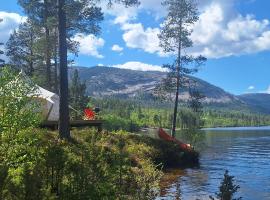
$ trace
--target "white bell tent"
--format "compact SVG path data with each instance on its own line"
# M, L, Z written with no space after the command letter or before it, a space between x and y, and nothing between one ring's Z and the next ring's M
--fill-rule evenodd
M16 81L20 79L24 80L27 83L33 85L34 88L35 86L35 90L32 94L28 94L29 96L30 97L36 99L40 104L40 110L37 112L42 112L43 120L48 121L58 121L59 119L59 108L60 100L59 96L55 93L49 91L33 83L31 79L22 71L15 77L14 76L14 80L10 82L12 84L13 81ZM76 112L80 114L82 114L82 112L80 112L69 106L69 108Z
M42 112L44 119L44 120L51 121L58 121L59 117L59 97L58 95L43 88L39 86L38 87L35 93L36 98L37 98L40 100L42 108Z
M59 105L60 99L58 95L43 88L33 83L31 79L21 70L21 71L14 79L11 83L19 79L23 80L27 83L34 86L35 88L35 90L33 94L28 94L29 96L35 99L37 99L40 104L40 108L39 113L41 110L42 114L43 120L50 121L58 121L59 119Z

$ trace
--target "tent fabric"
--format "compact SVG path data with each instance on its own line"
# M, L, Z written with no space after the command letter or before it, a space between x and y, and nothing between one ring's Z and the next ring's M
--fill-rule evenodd
M14 78L15 79L8 84L12 84L15 81L17 81L21 79L25 81L27 83L33 85L35 85L36 89L33 94L28 94L29 97L33 97L38 99L38 100L41 104L41 110L43 117L44 120L51 121L58 121L59 119L59 105L60 99L58 95L43 88L39 86L34 84L30 78L21 70L19 74Z
M59 97L58 95L43 88L39 86L38 87L35 93L36 98L40 99L41 101L43 115L45 120L50 121L58 121L59 117L59 101L60 103Z

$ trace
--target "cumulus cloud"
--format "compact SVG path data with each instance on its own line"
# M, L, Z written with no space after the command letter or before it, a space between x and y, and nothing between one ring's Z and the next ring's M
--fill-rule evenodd
M123 39L125 42L127 47L141 49L149 53L156 53L160 55L161 56L165 55L164 54L159 46L159 40L158 38L159 28L150 28L150 27L145 29L141 23L131 24L132 23L127 23L122 25L122 30L124 30Z
M123 47L118 46L120 45L114 44L112 47L112 51L120 52L123 51Z
M259 92L262 93L270 94L270 84L267 89L264 91Z
M136 7L126 7L122 4L115 3L109 8L107 3L105 2L101 3L101 6L104 13L110 15L115 16L115 19L112 21L116 24L121 24L132 21L132 20L136 20L139 13L143 11L145 11L149 13L155 17L157 19L158 19L165 15L166 12L161 4L162 0L140 0L140 5Z
M167 70L161 67L162 66L148 64L140 62L132 61L128 62L127 62L123 64L121 64L110 66L113 67L124 69L136 70L145 71L160 71L164 72Z
M138 12L138 7L126 7L122 4L119 4L115 3L110 7L107 6L109 5L105 2L102 2L101 5L102 10L105 14L110 15L115 17L113 21L114 24L122 24L128 21L134 20L137 18Z
M0 43L5 43L7 42L9 38L11 33L17 28L18 28L19 24L25 21L26 21L27 18L20 15L16 13L12 13L1 11L0 12ZM6 56L2 55L1 54L1 59L7 60ZM0 50L4 51L4 47L2 44L0 47Z
M255 88L255 86L250 86L249 85L248 90L254 90Z
M236 0L200 0L198 5L200 13L200 19L194 26L194 30L191 36L195 46L187 51L195 55L203 55L209 58L217 58L255 53L270 49L270 24L269 20L257 20L255 16L251 14L245 15L245 16L237 12L235 5ZM137 18L138 13L144 11L148 11L153 14L161 17L165 15L165 10L161 5L161 0L141 0L141 4L138 8L126 9L119 7L117 7L115 11L111 11L111 13L115 18L114 22L120 25L123 32L123 39L125 42L127 47L141 49L146 52L151 53L155 53L163 57L164 55L159 46L159 41L157 35L160 31L160 27L145 27L142 23L134 22Z
M223 3L222 1L214 1L207 6L206 6L201 15L199 21L195 24L193 33L192 33L191 37L194 43L194 48L189 51L196 55L201 54L209 58L218 58L236 55L240 55L254 53L270 49L270 37L269 30L270 32L269 20L256 20L254 15L248 15L244 16L238 13L231 13L228 15L228 5Z
M86 55L92 56L98 58L104 58L104 56L99 53L98 50L98 49L103 47L105 43L104 39L100 38L98 38L95 36L91 34L89 35L78 34L72 39L75 41L80 43L79 48L80 53Z
M0 23L0 34L1 42L6 42L9 38L10 34L17 28L18 28L19 24L25 21L26 21L27 18L16 13L12 13L1 11L0 12L0 19L2 19L2 21Z
M140 10L143 10L151 12L153 16L155 16L156 19L158 19L164 16L165 16L166 12L166 11L162 5L163 0L142 0L140 1L141 3L139 7Z

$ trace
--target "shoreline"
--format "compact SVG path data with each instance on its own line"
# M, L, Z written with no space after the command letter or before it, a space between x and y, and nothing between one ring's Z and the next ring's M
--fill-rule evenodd
M232 130L236 131L239 130L237 131L250 130L270 130L270 125L268 126L236 126L220 127L215 127L203 128L199 130L205 131L220 130L225 130L223 131L227 130L229 131Z

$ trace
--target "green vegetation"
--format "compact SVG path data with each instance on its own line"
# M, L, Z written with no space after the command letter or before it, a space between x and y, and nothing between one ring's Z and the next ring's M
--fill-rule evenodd
M194 163L198 162L198 155L190 156L188 152L179 151L179 148L175 145L146 137L120 132L111 133L107 132L99 133L93 130L72 131L73 135L72 141L68 141L58 140L57 133L51 133L44 130L29 128L19 132L15 135L9 141L5 140L1 141L0 189L1 199L101 199L153 199L159 192L159 181L162 174L160 170L162 167L183 166L187 163ZM12 144L12 148L4 148Z
M78 70L75 70L73 75L71 81L69 89L69 105L72 109L71 113L70 114L71 119L82 119L83 115L83 110L85 109L88 102L88 98L85 94L86 88L86 84L81 82L78 74Z
M108 130L116 130L123 129L131 132L135 132L144 127L158 127L171 128L172 114L169 104L158 102L146 102L134 99L135 100L127 100L116 98L96 99L92 98L90 101L91 104L102 108L100 115L105 121L105 128ZM177 127L181 129L188 130L200 127L218 127L241 126L261 126L270 124L270 115L265 115L240 111L225 111L214 109L204 108L202 113L199 114L193 110L193 108L182 103L182 109L178 110Z
M216 194L217 199L222 200L239 200L243 199L241 197L232 199L234 198L233 197L237 192L240 188L240 186L234 184L234 176L230 176L228 170L226 170L224 176L224 177L219 188L219 192L217 193ZM210 197L211 200L215 200L216 199L211 196Z
M206 110L204 113L204 118L203 116L204 122L204 127L229 127L258 126L265 126L270 125L270 116L268 115L259 114L246 112L236 111L231 111L211 110Z
M31 82L27 83L23 73L18 73L11 69L7 67L2 67L0 70L0 133L2 138L6 137L4 133L8 132L7 137L11 135L16 134L21 129L27 128L32 126L36 126L40 122L40 118L38 114L38 101L32 101L35 97L35 86L30 83Z
M6 62L2 59L0 59L0 67L4 65L3 64ZM4 54L4 53L1 49L0 51L0 55ZM1 41L0 43L0 47L4 45ZM0 23L4 20L0 18Z
M179 149L176 144L122 131L114 132L104 132L100 133L92 129L80 130L74 129L70 140L60 140L57 133L35 128L39 122L38 104L35 103L35 87L25 80L21 73L14 72L8 68L1 68L0 77L0 94L1 98L0 105L0 198L5 200L22 199L32 200L41 199L66 199L70 200L99 199L154 199L159 193L159 184L163 167L183 167L198 163L198 153Z
M12 144L12 148L4 151L3 148L7 141L2 141L1 166L1 199L112 199L152 199L158 192L158 183L161 173L149 159L140 155L139 159L133 160L131 157L133 150L144 149L149 150L150 147L140 144L131 146L127 145L120 133L108 134L104 133L100 134L90 130L86 131L74 132L73 142L63 141L57 140L57 134L35 129L27 129L18 133L13 139Z

